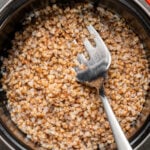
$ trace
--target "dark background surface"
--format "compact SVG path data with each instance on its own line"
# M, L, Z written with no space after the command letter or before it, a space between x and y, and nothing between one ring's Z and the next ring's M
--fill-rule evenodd
M147 139L144 143L145 144L143 144L136 150L150 150L150 133ZM10 150L2 140L0 138L0 150ZM7 0L0 0L0 9L9 1ZM149 6L145 4L144 6L150 10L150 6ZM139 0L140 2L144 2L146 0Z

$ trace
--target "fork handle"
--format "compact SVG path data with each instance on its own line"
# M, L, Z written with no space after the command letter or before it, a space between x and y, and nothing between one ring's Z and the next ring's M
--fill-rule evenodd
M100 97L102 101L107 117L110 124L110 126L112 130L115 140L115 141L117 145L118 150L132 150L132 149L126 137L123 132L123 131L120 126L111 107L106 96L104 95L106 94L101 94L100 92Z

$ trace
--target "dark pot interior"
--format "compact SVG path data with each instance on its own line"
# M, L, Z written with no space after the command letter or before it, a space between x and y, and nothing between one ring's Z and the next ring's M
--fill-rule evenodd
M55 0L51 0L51 2L47 0L39 1L41 0L15 0L9 4L3 9L1 13L0 24L0 55L7 56L7 51L11 46L11 41L14 35L14 32L21 29L21 23L27 13L36 9L44 7L47 5L52 5L50 4L55 3ZM137 33L143 42L145 46L145 48L147 55L147 57L150 61L149 57L150 49L150 20L149 18L143 10L132 1L128 0L104 0L106 1L98 0L94 0L96 1L91 1L94 3L95 7L98 5L109 8L113 11L117 12L117 13L122 15L130 24L135 32ZM11 120L10 117L9 113L6 107L7 103L7 99L5 94L4 92L0 92L0 133L8 145L16 149L35 149L37 148L42 149L37 145L32 143L26 139L26 135L19 130ZM144 138L148 135L149 131L150 122L149 111L149 99L150 101L149 95L147 95L147 99L145 105L141 114L139 117L140 122L138 123L137 127L134 132L132 137L130 137L130 141L132 146L135 147L144 140ZM64 3L64 7L70 3L66 0L57 0L58 3ZM79 2L79 0L75 0L75 2ZM0 62L0 65L2 65L2 62Z

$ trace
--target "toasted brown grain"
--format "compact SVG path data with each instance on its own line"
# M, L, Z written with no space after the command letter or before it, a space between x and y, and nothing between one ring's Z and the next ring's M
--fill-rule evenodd
M29 16L25 23L25 28L23 32L16 32L12 48L9 57L4 59L3 65L8 70L3 75L2 81L3 85L3 89L7 91L8 102L11 118L24 133L26 133L28 138L47 149L64 150L72 149L89 150L97 149L98 145L104 149L108 144L113 149L114 140L105 114L101 103L95 89L84 86L76 82L76 75L73 68L79 63L76 60L77 54L83 52L87 55L83 45L83 39L90 36L85 26L93 25L103 38L111 53L112 59L112 63L108 74L108 78L105 84L106 92L115 113L123 129L126 134L130 133L131 125L137 118L141 111L145 100L146 91L148 88L148 63L145 57L145 53L142 44L137 36L127 25L124 20L107 10L100 7L94 13L92 4L82 4L74 5L74 8L67 7L63 10L56 5L50 6L44 9L36 11L32 14L36 18L34 23L30 23L31 17Z

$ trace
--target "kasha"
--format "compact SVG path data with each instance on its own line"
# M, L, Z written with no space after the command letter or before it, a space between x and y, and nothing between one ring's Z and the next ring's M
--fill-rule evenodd
M11 118L22 131L27 134L29 139L47 149L63 150L70 149L90 150L97 149L98 146L103 147L109 146L109 149L113 149L114 140L105 114L103 111L103 107L94 89L82 85L76 82L76 75L73 68L78 65L76 60L77 54L84 52L87 56L83 44L83 39L89 36L85 26L92 24L100 34L111 52L112 62L105 85L106 93L111 103L113 109L124 131L128 135L132 135L132 130L131 125L136 120L142 109L145 101L145 97L148 86L148 64L142 44L137 36L127 25L123 19L107 10L99 7L95 12L92 4L80 3L82 4L75 4L73 8L67 7L64 10L56 5L50 6L44 9L35 11L33 15L35 18L35 22L31 23L32 18L28 17L28 19L24 22L25 26L23 32L16 32L12 48L10 51L9 57L4 59L3 67L6 67L7 72L3 74L2 83L4 88L7 92L8 103L10 110Z

